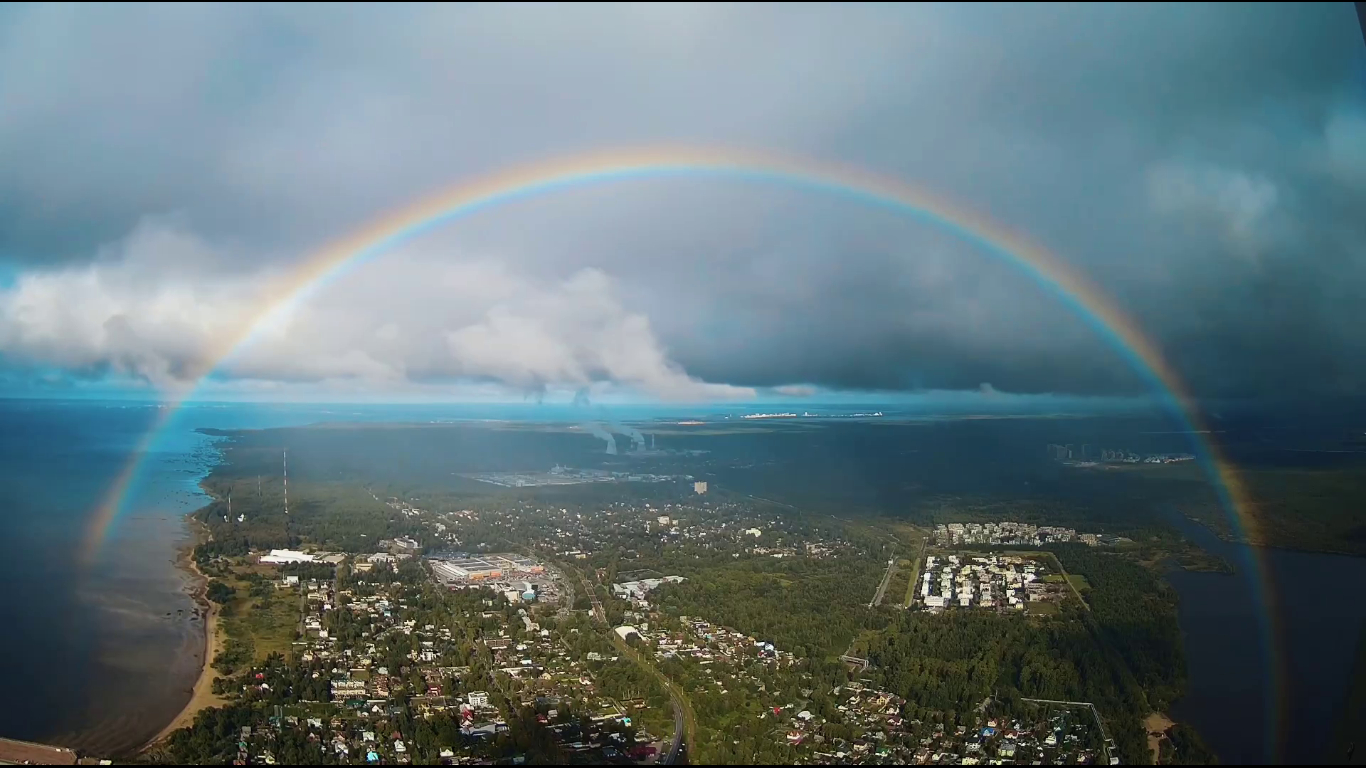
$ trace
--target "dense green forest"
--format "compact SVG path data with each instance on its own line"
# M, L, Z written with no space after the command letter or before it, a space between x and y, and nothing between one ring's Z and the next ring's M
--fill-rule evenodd
M1185 665L1177 612L1177 595L1148 569L1121 555L1078 544L1061 544L1048 547L1068 572L1084 575L1092 587L1086 598L1092 609L1090 614L1107 646L1115 650L1147 694L1148 702L1153 709L1164 710L1184 691Z
M386 538L420 534L424 529L373 497L363 486L349 482L320 483L296 480L289 485L289 513L284 512L284 486L277 477L273 483L262 482L259 491L254 477L245 479L214 473L202 485L215 499L196 513L197 519L205 523L213 539L200 547L200 561L217 555L242 556L252 549L299 547L305 541L322 548L343 551L373 551L376 542Z
M680 583L661 586L654 596L661 610L672 615L698 616L717 624L735 628L801 656L829 657L843 654L854 637L872 623L878 624L886 620L866 609L886 566L883 562L861 560L777 560L756 558L719 565Z
M1093 702L1107 719L1120 757L1126 763L1148 763L1146 737L1139 720L1146 714L1143 695L1125 669L1117 667L1089 629L1080 609L1072 608L1058 618L1036 621L985 612L954 612L938 615L910 611L897 616L889 630L870 638L866 655L874 668L869 671L891 691L907 699L910 718L942 710L953 720L990 697L1010 698L1023 697Z
M1193 727L1184 723L1176 723L1167 733L1168 739L1163 742L1161 749L1161 760L1164 764L1181 765L1209 765L1219 763L1218 758L1205 744Z
M1255 521L1235 532L1230 525L1228 514L1221 506L1206 499L1201 503L1183 504L1182 510L1225 535L1255 535L1254 543L1298 549L1366 555L1366 517L1362 515L1366 502L1366 467L1358 462L1344 466L1316 469L1290 468L1244 468L1239 470L1242 481L1246 484L1249 498L1256 500L1245 511Z

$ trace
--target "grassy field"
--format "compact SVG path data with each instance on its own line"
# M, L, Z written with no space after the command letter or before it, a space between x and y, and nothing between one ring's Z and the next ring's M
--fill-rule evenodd
M1041 579L1047 583L1062 583L1069 580L1071 584L1078 592L1083 592L1091 588L1089 583L1084 575L1076 574L1067 574L1066 580L1062 574L1049 574Z
M926 529L898 521L889 526L894 536L906 547L905 552L910 553L910 561L902 560L898 565L907 572L901 591L897 591L896 584L903 584L900 580L890 587L883 602L887 603L898 600L903 607L909 607L912 603L918 578L921 571L928 534Z
M1047 601L1028 602L1026 611L1029 615L1042 616L1049 616L1056 615L1061 611L1058 603Z
M1079 592L1084 592L1092 588L1091 587L1086 577L1080 574L1069 574L1068 579L1074 588Z
M912 561L902 557L897 562L895 571L884 595L882 604L894 606L904 605L904 597L910 592L914 573L911 569Z
M245 640L249 638L254 650L254 656L258 661L277 651L289 659L301 617L301 599L294 590L277 590L271 584L269 593L255 596L251 595L252 583L245 578L247 573L257 573L268 578L275 575L273 567L243 566L234 569L230 578L222 579L236 591L229 613L223 619L223 627L229 637Z

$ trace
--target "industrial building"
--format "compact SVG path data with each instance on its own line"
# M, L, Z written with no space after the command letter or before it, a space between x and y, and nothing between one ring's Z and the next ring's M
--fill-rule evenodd
M316 560L314 556L303 552L286 549L274 549L267 555L260 556L259 562L266 564L278 564L312 562Z
M539 575L544 573L545 567L530 558L513 554L491 554L448 558L430 558L433 571L442 582L469 581L475 582L494 579L499 579L511 574L530 574Z
M643 601L648 593L663 584L668 583L679 583L685 581L685 577L677 576L667 576L661 579L648 579L618 583L612 585L614 595L619 598Z

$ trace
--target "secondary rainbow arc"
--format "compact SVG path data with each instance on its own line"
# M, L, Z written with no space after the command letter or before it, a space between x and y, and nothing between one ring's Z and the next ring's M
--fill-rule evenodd
M216 340L203 356L188 387L169 394L161 412L91 518L82 557L87 564L97 555L136 483L142 460L185 403L193 399L214 371L278 317L348 271L429 230L496 206L583 186L633 180L691 176L778 186L837 196L901 213L950 232L1020 269L1107 341L1147 384L1190 435L1192 446L1237 534L1257 541L1248 493L1236 471L1211 438L1185 383L1139 326L1111 298L1048 250L967 208L904 182L847 167L750 151L667 147L593 154L529 165L483 176L399 210L318 251L265 290L248 314L253 320L237 332ZM1263 641L1273 663L1269 667L1273 729L1268 729L1268 754L1276 755L1281 729L1280 695L1282 677L1271 620L1275 605L1263 564L1254 562L1254 585L1264 606Z

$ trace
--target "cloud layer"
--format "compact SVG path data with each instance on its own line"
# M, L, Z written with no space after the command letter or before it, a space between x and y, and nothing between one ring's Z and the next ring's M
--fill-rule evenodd
M481 258L404 252L309 300L295 302L267 317L255 311L272 282L282 279L277 270L223 271L224 258L187 233L160 223L143 223L130 238L97 263L68 265L60 270L24 273L0 298L0 345L19 363L52 364L93 374L106 372L143 379L165 389L183 388L211 369L219 376L265 381L306 382L357 380L372 390L446 381L495 381L521 391L538 391L549 385L587 387L612 382L670 400L719 400L754 397L754 390L692 379L668 357L646 316L623 309L610 278L595 269L582 269L563 282L537 281L500 262ZM206 353L233 349L224 360L205 359Z
M515 163L607 148L665 142L761 148L859 165L942 192L1052 248L1133 314L1202 396L1362 394L1366 368L1366 148L1366 55L1349 4L1222 6L721 6L605 6L5 6L0 20L0 360L14 376L135 376L165 387L197 374L202 357L251 324L262 289L325 243L421 196ZM329 285L254 336L219 372L250 387L358 382L375 391L479 381L515 392L607 382L674 399L749 397L753 388L948 388L1005 392L1132 393L1142 388L1121 354L1011 264L927 225L841 199L715 180L651 180L573 189L500 207L432 233Z

